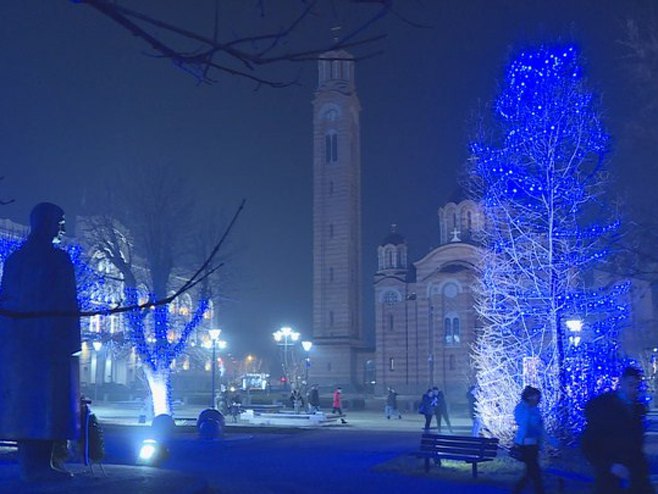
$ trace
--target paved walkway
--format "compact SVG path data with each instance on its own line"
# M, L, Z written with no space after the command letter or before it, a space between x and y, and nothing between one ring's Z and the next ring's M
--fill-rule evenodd
M204 494L209 492L207 481L202 477L179 472L147 467L141 467L109 464L104 466L105 475L101 474L99 468L95 467L95 475L90 474L81 464L75 464L69 465L71 471L76 474L72 480L53 483L25 483L20 481L18 467L12 458L6 458L0 461L0 493L21 494L125 494Z
M417 413L403 413L401 420L394 418L387 420L382 411L361 410L359 411L347 411L346 419L351 426L367 430L410 431L421 431L424 421L424 417ZM103 423L107 423L124 425L139 426L139 410L137 406L131 407L109 404L96 404L91 406L93 411ZM174 408L174 416L178 421L179 425L184 424L194 425L196 419L205 407L201 406L179 406ZM460 416L451 417L451 422L455 431L461 434L470 433L471 423L470 419ZM247 426L246 422L233 423L228 416L225 425L230 428L236 427L243 428ZM341 424L332 424L324 425L335 427ZM179 419L190 419L185 422ZM271 427L266 425L257 427ZM432 426L436 425L433 420Z

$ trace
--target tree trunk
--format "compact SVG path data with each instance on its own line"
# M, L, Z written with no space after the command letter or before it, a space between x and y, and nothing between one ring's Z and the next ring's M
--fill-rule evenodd
M145 364L144 370L150 390L153 403L153 409L154 417L163 414L172 415L171 404L171 388L170 384L171 370L167 367L159 367L155 371L149 366Z

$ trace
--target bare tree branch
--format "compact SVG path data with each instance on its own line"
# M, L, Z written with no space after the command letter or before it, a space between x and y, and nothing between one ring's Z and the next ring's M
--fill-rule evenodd
M379 9L363 23L335 42L307 50L290 51L282 54L274 54L275 50L281 46L283 41L290 37L313 12L319 4L318 0L309 2L286 27L277 31L259 35L238 37L229 41L219 41L219 13L215 10L215 23L212 37L200 34L106 0L75 0L79 3L86 4L112 20L135 36L143 40L162 57L170 59L173 63L194 76L199 82L214 83L211 71L216 71L248 79L262 85L278 88L294 84L296 80L280 81L261 76L255 72L257 67L280 62L301 62L318 58L322 53L372 44L384 39L385 35L374 36L358 40L363 33L391 12L392 0L352 1L351 3L369 3L379 5ZM159 37L148 32L146 27L153 27L175 35L186 41L201 43L202 48L193 53L176 48ZM231 62L242 65L242 69L231 66ZM266 43L266 47L258 48L259 43ZM364 55L368 58L376 54L371 53ZM394 14L407 22L399 13ZM221 55L224 59L218 60Z

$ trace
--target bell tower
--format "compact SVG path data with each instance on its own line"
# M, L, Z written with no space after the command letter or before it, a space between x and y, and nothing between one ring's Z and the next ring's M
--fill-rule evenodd
M341 50L324 53L319 59L319 82L313 103L313 202L313 227L314 233L313 256L313 338L314 342L312 380L325 385L359 385L357 358L358 349L364 346L362 325L361 226L360 104L356 94L354 79L354 58L348 53Z

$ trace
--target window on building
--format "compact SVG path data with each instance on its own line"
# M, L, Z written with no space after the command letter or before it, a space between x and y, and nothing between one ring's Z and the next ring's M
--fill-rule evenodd
M334 226L335 225L331 224L329 226L329 238L333 238L334 236Z
M389 360L389 371L394 371L395 369L395 359L392 357L390 357Z
M100 332L101 326L101 319L100 315L94 315L89 318L89 331L92 332L96 332L96 333Z
M332 371L332 366L331 362L328 362L327 365L327 371L330 372Z
M332 282L334 281L334 269L335 268L331 267L329 269L329 281Z
M332 327L334 326L334 313L333 311L329 311L329 326Z
M389 331L393 331L394 329L394 318L393 314L388 314L388 327Z
M452 324L453 340L454 344L459 344L460 342L460 322L459 318L455 317L456 318L453 318Z
M334 191L334 183L335 182L331 181L329 183L329 195L333 195Z
M450 371L454 371L456 368L456 364L455 357L456 356L451 354L449 357L449 369Z
M388 306L392 306L398 303L401 299L401 298L397 292L393 290L389 290L385 292L383 299L384 304Z
M444 327L445 345L459 345L461 340L460 327L460 321L458 317L446 317L444 320Z
M334 163L338 161L338 149L337 134L332 132L325 135L325 143L326 163Z

